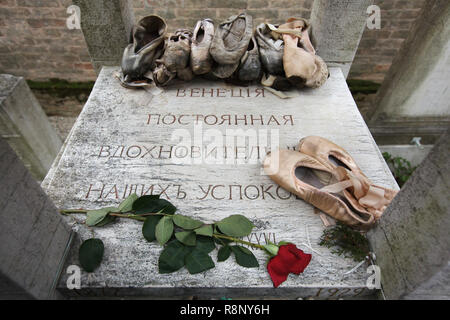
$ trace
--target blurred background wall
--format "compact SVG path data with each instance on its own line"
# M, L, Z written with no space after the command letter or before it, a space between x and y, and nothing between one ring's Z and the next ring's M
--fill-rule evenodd
M61 79L71 81L88 81L96 78L81 30L67 28L66 21L70 15L66 10L72 4L72 0L0 0L0 73L7 73L35 80ZM157 14L166 19L171 31L181 27L193 27L198 19L209 17L218 23L231 15L236 14L244 10L255 18L255 24L266 21L274 23L282 22L292 16L309 18L313 0L151 0L133 0L136 19L151 14ZM373 0L381 9L381 30L364 30L363 37L348 79L361 79L381 83L395 56L426 0Z

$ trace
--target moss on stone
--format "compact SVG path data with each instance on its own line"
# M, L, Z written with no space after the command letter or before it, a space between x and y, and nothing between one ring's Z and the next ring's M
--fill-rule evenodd
M27 80L28 85L32 90L37 91L55 96L62 98L67 97L79 97L80 95L84 95L89 96L95 83L94 81L82 82L70 82L66 80L58 79L51 79L48 81L39 81Z
M380 88L380 84L371 81L354 79L353 79L346 80L352 94L362 93L363 94L373 94L377 93L378 89Z

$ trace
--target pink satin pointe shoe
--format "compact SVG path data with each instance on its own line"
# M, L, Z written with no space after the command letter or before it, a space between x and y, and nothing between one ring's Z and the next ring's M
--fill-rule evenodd
M338 182L332 186L327 186L329 192L342 192L351 205L360 212L372 214L376 221L380 218L386 208L398 192L394 190L373 184L363 173L349 153L339 146L324 138L315 136L304 137L299 143L298 150L300 153L308 155L314 158L330 170L334 175Z
M371 227L375 221L374 217L365 210L361 211L351 205L341 191L335 191L335 184L340 182L333 169L325 165L311 156L296 151L286 150L278 150L269 154L264 161L264 170L272 180L286 190L294 194L327 214L333 218L353 227L359 227L362 229L367 229Z

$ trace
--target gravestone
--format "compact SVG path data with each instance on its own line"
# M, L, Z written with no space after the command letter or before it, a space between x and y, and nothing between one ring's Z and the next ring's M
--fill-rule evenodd
M23 162L26 168L32 173L34 178L40 181L45 177L61 147L62 143L56 132L51 125L44 111L27 84L24 78L6 74L0 74L0 136L7 141Z
M56 299L62 297L55 289L74 235L72 231L59 215L57 210L53 204L13 150L4 139L0 138L0 281L0 299Z
M324 227L312 206L281 189L262 173L262 161L269 145L293 148L302 137L310 135L323 136L342 146L352 154L362 169L373 182L393 188L397 186L354 102L340 68L330 68L331 76L322 88L300 90L295 98L281 100L259 86L237 87L219 81L214 82L197 79L188 83L178 83L163 90L126 90L113 76L120 69L113 67L104 67L88 100L61 152L43 183L43 187L59 208L69 209L78 208L91 209L118 204L130 194L159 194L179 207L179 213L208 222L214 222L233 214L243 214L257 226L249 238L252 242L289 240L313 256L310 265L301 276L290 275L280 288L274 289L265 267L266 253L254 251L260 263L260 268L247 269L239 266L231 259L220 263L216 261L217 251L212 255L217 267L202 274L190 275L185 268L173 274L158 274L158 258L162 249L158 244L146 242L141 233L142 223L124 219L106 227L90 229L80 223L85 217L74 215L65 218L78 233L81 239L100 238L105 242L105 257L100 267L92 274L82 273L81 290L73 291L66 288L67 274L61 278L59 288L65 295L82 296L118 296L183 297L191 295L208 298L233 297L296 297L336 298L372 295L373 291L366 289L366 266L346 275L358 262L334 254L328 249L317 245ZM77 254L78 246L74 247L65 265L79 265Z

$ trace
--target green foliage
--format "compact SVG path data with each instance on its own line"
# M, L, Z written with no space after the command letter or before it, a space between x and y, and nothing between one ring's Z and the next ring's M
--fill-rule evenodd
M185 264L185 258L191 251L186 247L179 241L176 240L169 243L164 249L160 255L158 263L159 271L161 274L167 273L171 273L177 271L182 268Z
M160 199L160 195L147 195L139 198L134 201L132 205L132 209L134 213L138 215L156 213L174 214L176 212L177 208L168 201L163 199Z
M140 197L133 193L120 204L118 208L112 207L89 211L87 211L86 225L95 227L109 223L111 219L119 217L144 221L142 228L143 237L150 242L157 241L163 248L158 261L159 272L163 274L175 272L184 267L193 275L211 269L215 265L209 254L216 248L216 244L221 247L218 253L218 261L226 261L234 253L237 263L244 267L251 268L260 266L252 252L243 246L238 245L230 246L230 242L245 243L264 250L263 246L250 243L239 239L250 234L255 226L245 217L241 215L233 215L214 224L207 224L183 215L175 214L178 209L168 201L163 199L158 195L148 195ZM100 265L104 252L103 242L98 239L89 239L82 244L79 253L80 262L86 271L92 272Z
M175 235L176 239L177 239L182 243L188 246L195 246L196 244L196 234L192 231L184 231L182 232L177 232Z
M213 235L213 229L212 225L208 225L201 227L194 230L194 232L198 235L202 235L212 237Z
M171 238L174 231L174 226L173 222L172 217L164 216L158 223L156 226L155 233L156 239L160 245L164 245Z
M91 238L83 242L79 249L79 259L81 267L87 272L92 272L100 265L103 258L104 250L104 245L102 241L103 240Z
M241 246L232 246L231 249L235 255L236 261L239 265L244 267L249 268L259 267L259 264L256 258L251 251Z
M392 155L387 152L383 152L383 156L385 160L389 166L399 186L402 187L410 177L414 171L418 167L413 167L409 161L401 157L392 157Z
M381 84L370 81L354 79L350 79L346 81L352 94L360 93L365 94L376 94Z
M152 242L156 240L156 236L155 231L156 233L156 227L162 217L161 215L157 215L155 216L151 216L147 217L143 225L142 232L144 237L148 242Z
M91 227L95 226L100 227L105 225L113 221L115 217L109 216L109 213L116 212L120 211L119 210L118 208L110 207L106 208L104 208L97 210L92 210L87 212L86 225Z
M338 222L336 225L325 229L320 239L319 245L329 248L331 252L340 255L351 258L358 262L364 260L370 251L368 239L359 232L354 230L342 223Z
M217 225L221 232L229 236L236 237L242 237L246 236L250 234L254 226L247 218L241 215L233 215L226 218L217 223Z
M179 227L184 228L182 229L192 230L201 227L203 224L203 222L196 220L192 219L192 218L180 215L174 215L173 218L174 223Z
M232 250L231 252L231 247L227 245L226 245L219 249L218 254L218 261L221 262L225 261L230 257Z
M134 203L138 198L138 197L135 193L133 194L132 194L120 204L118 208L120 212L124 212L123 213L131 211L133 209L133 205Z
M190 274L195 274L203 272L212 268L216 266L215 265L209 254L201 250L195 249L191 252L191 253L186 256L185 261L186 267L188 270Z

